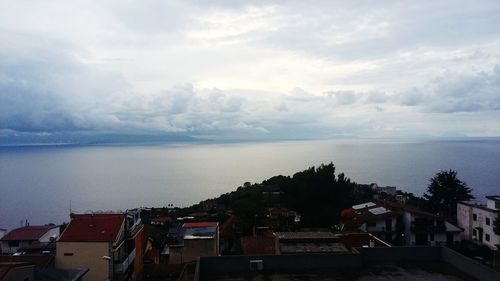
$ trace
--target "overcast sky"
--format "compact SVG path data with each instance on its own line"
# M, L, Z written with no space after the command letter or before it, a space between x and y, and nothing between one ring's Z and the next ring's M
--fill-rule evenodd
M174 133L219 139L318 138L342 136L378 137L459 136L500 136L500 1L275 1L82 1L0 1L0 136L83 132L87 134L114 133L168 134Z

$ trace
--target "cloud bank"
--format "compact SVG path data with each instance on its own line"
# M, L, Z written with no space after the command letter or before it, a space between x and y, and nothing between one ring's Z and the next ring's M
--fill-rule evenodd
M278 2L182 2L145 1L76 2L71 6L63 1L45 5L34 2L5 1L0 4L0 137L21 134L83 133L88 134L179 134L204 138L237 139L316 138L343 136L386 137L442 136L447 135L500 136L500 29L500 4L487 0L481 5L451 2L406 4L388 1L374 3L361 1L304 3L300 1Z

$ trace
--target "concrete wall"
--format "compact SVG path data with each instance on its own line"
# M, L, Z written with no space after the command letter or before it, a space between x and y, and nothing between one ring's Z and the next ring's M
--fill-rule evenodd
M199 271L200 275L211 273L223 272L228 273L233 273L250 272L250 260L262 260L263 264L263 271L274 272L296 272L316 270L334 270L340 268L354 268L362 266L360 254L346 253L344 254L318 254L296 255L280 255L258 256L230 256L208 257L201 257Z
M213 256L218 256L218 248L215 239L184 239L184 247L182 247L182 263L191 262L196 261L198 257Z
M69 268L89 268L89 272L83 277L83 281L106 280L109 276L109 272L112 271L112 261L109 261L102 258L104 256L110 256L110 243L106 242L57 242L56 247L56 268L68 269Z
M462 235L462 238L466 240L472 240L472 207L468 205L459 203L457 205L457 222L458 226L465 230L463 231Z
M33 265L29 265L27 266L17 267L10 270L6 276L1 280L4 281L34 281L35 279L35 273L34 275L35 270L35 266Z
M363 264L374 264L386 262L409 262L432 261L439 261L441 258L441 247L412 246L414 247L402 247L380 248L357 248L358 252L361 254L362 258Z
M498 205L495 200L487 199L486 202L487 200L487 204L486 204L488 208L493 209L498 209L496 210L500 209L500 208L497 208L497 204Z
M457 211L458 215L457 217L459 226L465 229L462 237L466 240L473 240L485 245L495 250L495 245L500 244L500 236L494 233L494 229L493 223L497 215L495 212L486 210L486 209L466 205L458 203L457 207ZM475 236L473 233L475 227L479 227L483 229L482 237L479 236L479 232L477 232ZM488 226L485 222L488 217L490 223ZM489 241L486 240L486 234L490 235L489 236ZM473 219L473 215L476 215L476 220Z
M460 254L448 248L443 247L441 251L442 256L442 260L450 264L464 272L480 280L485 281L496 281L500 280L500 272L495 271L490 268Z
M333 271L339 268L357 268L389 262L445 262L451 265L465 273L478 279L486 281L500 280L500 273L489 268L446 247L436 247L416 246L414 247L370 248L358 248L358 253L334 254L279 255L271 256L236 256L202 257L198 265L197 274L201 279L208 274L226 273L230 274L250 272L250 261L255 260L262 260L263 268L263 272L299 272L322 271Z

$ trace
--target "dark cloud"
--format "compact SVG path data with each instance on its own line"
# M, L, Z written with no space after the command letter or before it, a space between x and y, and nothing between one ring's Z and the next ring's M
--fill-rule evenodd
M500 110L500 66L498 65L490 72L482 72L470 74L459 74L452 72L448 72L431 81L426 85L420 88L416 87L405 92L395 96L399 104L406 106L417 106L424 112L452 113L457 112L474 112L494 110Z

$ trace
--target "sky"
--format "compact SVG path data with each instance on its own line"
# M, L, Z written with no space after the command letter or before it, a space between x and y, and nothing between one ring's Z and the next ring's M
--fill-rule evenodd
M26 136L123 134L180 135L213 139L277 139L355 137L381 138L404 137L500 137L500 1L155 1L44 1L0 0L0 138Z

